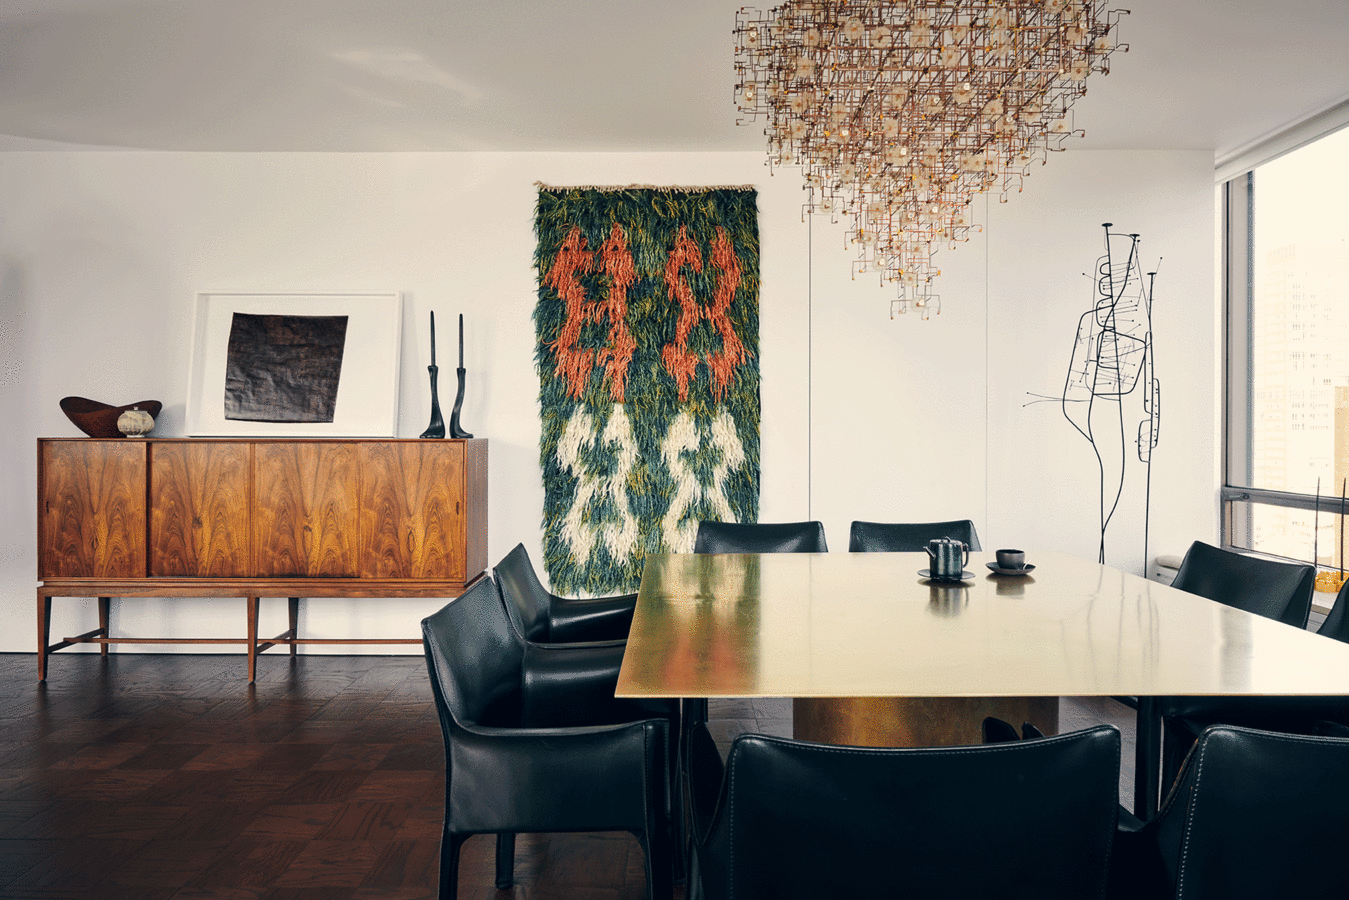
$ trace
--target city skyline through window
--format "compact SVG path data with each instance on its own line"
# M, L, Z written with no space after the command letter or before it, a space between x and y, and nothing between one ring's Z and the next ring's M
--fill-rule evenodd
M1251 508L1250 549L1335 566L1342 565L1341 493L1349 478L1349 217L1349 182L1336 174L1342 161L1349 157L1349 129L1343 129L1253 170L1252 181L1250 344L1250 402L1248 428L1249 483L1241 487L1323 497L1320 512L1256 503Z

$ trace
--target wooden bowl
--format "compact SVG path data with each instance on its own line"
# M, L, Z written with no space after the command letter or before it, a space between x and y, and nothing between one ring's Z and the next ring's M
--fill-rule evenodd
M116 407L81 397L71 396L63 398L59 401L62 411L84 434L96 438L117 438L123 436L117 426L117 421L122 413L136 407L149 413L156 420L162 410L162 402L154 400L148 400Z

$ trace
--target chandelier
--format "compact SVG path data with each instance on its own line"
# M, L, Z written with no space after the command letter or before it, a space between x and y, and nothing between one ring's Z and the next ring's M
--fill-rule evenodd
M804 210L847 222L847 239L858 251L853 273L876 273L882 282L899 285L890 315L915 308L926 318L941 305L933 290L936 251L966 240L976 230L969 209L975 194L996 191L1003 202L1051 152L1063 150L1068 137L1086 134L1073 123L1072 104L1086 92L1085 78L1093 71L1107 73L1110 54L1128 47L1115 42L1118 20L1127 10L1104 10L1104 0L792 0L763 14L750 6L739 10L735 25L738 125L766 119L769 167L800 166L808 196Z

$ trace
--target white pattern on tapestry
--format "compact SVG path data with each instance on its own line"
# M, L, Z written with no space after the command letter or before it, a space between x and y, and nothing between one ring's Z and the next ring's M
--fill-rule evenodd
M722 408L711 425L710 443L717 460L708 485L700 484L685 455L702 447L703 440L691 416L682 411L672 422L662 446L662 456L667 469L678 487L662 520L662 531L666 544L683 552L691 552L696 536L698 522L690 519L679 525L686 513L700 500L709 502L723 521L736 521L726 491L728 473L745 464L745 449L729 412Z
M577 565L585 565L594 550L597 539L603 540L613 558L625 558L635 550L638 537L638 529L627 488L628 479L636 463L637 451L630 422L623 404L615 404L600 438L602 443L613 447L614 468L612 474L599 478L585 468L582 449L590 447L595 431L592 417L580 406L570 419L558 444L557 459L560 467L578 479L574 502L566 514L561 532ZM620 521L595 530L586 523L586 510L596 497L608 495L619 513Z

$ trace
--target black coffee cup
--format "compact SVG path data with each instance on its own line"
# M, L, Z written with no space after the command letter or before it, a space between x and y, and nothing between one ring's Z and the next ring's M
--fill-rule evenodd
M1024 551L1016 549L1000 549L996 551L996 559L999 567L1005 569L1021 569L1025 567L1025 555Z

